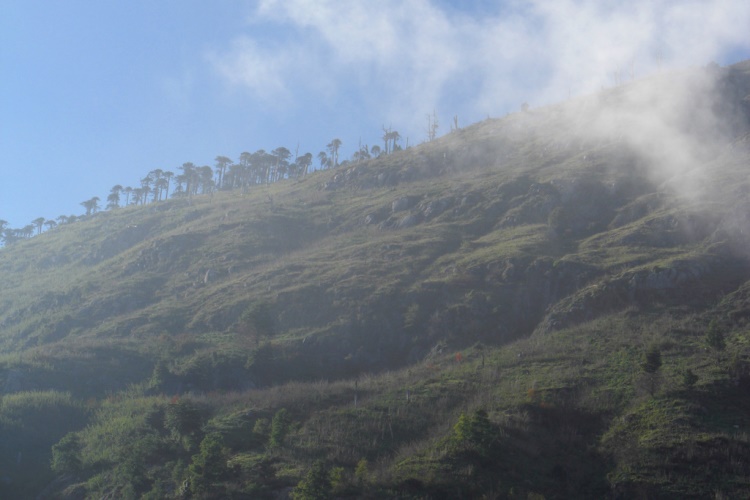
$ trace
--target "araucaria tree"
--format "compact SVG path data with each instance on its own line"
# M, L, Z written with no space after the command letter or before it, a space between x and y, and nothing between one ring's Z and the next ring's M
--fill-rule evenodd
M87 216L97 212L96 211L99 209L99 204L100 198L98 197L94 197L81 203L81 205L85 208Z
M273 168L270 181L274 182L284 178L288 170L288 160L291 156L291 152L285 147L279 147L270 152L274 159Z
M312 154L308 152L301 156L296 159L296 177L303 177L308 174L309 167L312 163Z
M112 187L110 193L107 198L107 209L111 210L119 207L120 201L120 193L124 188L119 184Z
M190 162L182 163L180 175L159 169L151 170L145 177L141 178L137 187L124 186L119 184L113 186L106 198L106 209L111 210L130 205L138 206L173 198L185 197L189 198L201 194L211 194L218 190L242 189L246 190L251 186L268 184L286 179L299 179L309 173L315 157L310 152L299 156L299 144L291 161L292 153L286 147L280 146L270 152L260 149L254 153L242 152L236 164L227 156L215 156L215 169L208 165L200 167ZM7 221L0 228L0 242L6 245L20 238L29 237L42 232L45 225L50 229L58 224L69 224L84 216L59 216L56 222L40 217L24 228L12 229L6 227ZM348 160L340 161L341 138L333 138L317 156L321 170L347 164ZM359 148L353 155L352 160L359 162L381 155L381 147L363 145L360 140ZM401 149L398 143L400 136L397 132L383 127L385 154ZM100 209L100 197L94 197L79 204L85 208L85 217L94 214ZM437 128L437 117L431 119L431 131ZM170 184L174 178L175 184L170 195Z
M327 146L327 148L330 154L331 160L334 167L338 166L339 150L340 146L342 145L342 141L338 138L334 138Z
M232 160L225 156L217 156L215 159L217 178L217 189L219 190L223 189L224 185L224 179L227 168L232 164Z
M317 157L320 163L320 165L321 169L325 169L330 167L331 166L331 162L327 154L323 151L322 151L318 153Z
M32 222L37 228L37 234L41 234L42 230L42 226L43 226L46 219L43 217L39 217L32 221Z

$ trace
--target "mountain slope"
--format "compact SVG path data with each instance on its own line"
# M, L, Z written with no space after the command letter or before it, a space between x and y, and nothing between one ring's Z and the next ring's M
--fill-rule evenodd
M53 479L43 494L69 496L209 496L212 487L226 496L267 496L301 482L313 460L333 472L335 494L416 497L496 496L597 497L737 495L748 493L746 420L747 352L744 305L750 270L747 257L750 144L750 63L724 68L709 68L662 75L557 105L483 122L402 152L242 192L232 191L105 212L0 250L0 379L3 389L0 424L18 437L3 444L0 464L7 473L3 487L21 497L39 493L33 475ZM651 374L641 366L650 345L659 351L662 363ZM705 332L719 333L727 347L707 350ZM55 448L54 472L47 470L52 445L72 430ZM32 443L28 438L41 425L49 434ZM52 427L44 417L60 414Z

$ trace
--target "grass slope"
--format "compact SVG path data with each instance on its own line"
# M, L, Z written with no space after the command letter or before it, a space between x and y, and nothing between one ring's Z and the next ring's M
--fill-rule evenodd
M229 191L100 213L0 250L0 335L0 492L8 497L119 498L255 498L294 493L297 497L526 498L740 497L750 495L747 392L750 388L747 235L750 69L745 63L726 69L709 68L627 85L568 103L479 123L406 151L241 192ZM643 369L646 353L657 348L662 363L652 374ZM667 106L668 96L683 92L690 98Z

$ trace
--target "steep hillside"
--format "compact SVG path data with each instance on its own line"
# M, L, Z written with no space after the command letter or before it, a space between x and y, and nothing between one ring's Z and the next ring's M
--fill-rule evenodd
M487 498L595 498L744 496L750 494L750 444L747 433L750 340L746 302L750 285L750 62L727 68L713 67L661 75L556 105L482 122L405 151L270 185L99 213L0 250L0 430L0 492L18 497L258 498L318 487L340 497Z

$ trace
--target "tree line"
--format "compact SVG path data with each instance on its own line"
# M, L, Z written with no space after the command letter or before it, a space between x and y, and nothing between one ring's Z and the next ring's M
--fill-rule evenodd
M278 147L270 152L260 149L252 153L242 152L236 162L225 156L217 156L214 160L214 166L197 166L190 162L183 163L176 173L170 170L154 169L142 178L138 186L125 186L118 184L112 187L106 199L105 210L112 210L131 205L142 205L172 198L190 198L197 195L211 194L217 191L241 189L247 190L254 186L266 185L286 179L300 179L315 170L324 170L389 154L403 149L399 143L401 136L397 131L383 127L383 149L378 145L359 145L350 160L340 161L339 153L343 144L340 139L334 137L317 156L318 166L313 166L314 160L312 153L294 154L286 147ZM0 245L9 245L19 240L30 238L61 225L73 223L99 212L102 208L102 198L95 196L80 203L86 212L81 215L61 215L54 219L38 217L22 228L11 228L7 221L0 219Z

